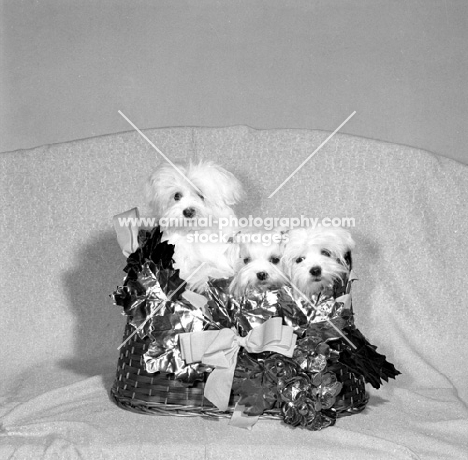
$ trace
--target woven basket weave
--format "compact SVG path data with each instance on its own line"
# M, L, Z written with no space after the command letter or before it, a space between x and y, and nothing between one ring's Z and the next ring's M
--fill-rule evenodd
M204 397L204 382L198 382L190 387L176 380L168 374L160 373L150 374L146 372L143 357L149 346L148 338L142 339L136 334L120 349L116 377L110 395L117 405L124 409L143 414L156 415L199 416L219 418L230 417L234 408L237 398L231 394L230 406L227 412L221 412ZM337 363L332 370L336 373L337 379L342 383L343 387L333 407L337 417L341 417L358 413L364 409L368 400L363 377L352 373L346 366ZM260 418L265 419L280 419L279 409L274 409L265 412ZM134 330L131 325L127 324L124 334L125 341Z

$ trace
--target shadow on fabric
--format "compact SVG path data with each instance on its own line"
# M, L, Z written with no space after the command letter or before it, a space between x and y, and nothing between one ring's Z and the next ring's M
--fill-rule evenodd
M114 305L110 295L123 280L126 260L121 251L113 231L108 231L93 239L79 252L76 266L64 275L64 283L75 320L74 335L74 355L61 361L61 365L64 369L71 370L81 375L90 376L102 374L107 380L111 380L112 370L116 368L118 356L117 348L122 340L125 323L120 307ZM109 388L112 382L106 380L104 384Z

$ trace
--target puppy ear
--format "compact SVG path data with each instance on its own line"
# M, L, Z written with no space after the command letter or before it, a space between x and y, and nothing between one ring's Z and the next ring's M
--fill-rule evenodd
M293 264L293 259L298 256L299 249L300 243L305 234L303 229L298 228L289 231L286 233L282 234L282 247L283 255L280 262L282 271L285 273L288 278L292 278Z
M237 259L234 266L235 268L235 274L229 286L229 293L235 297L241 297L245 292L246 286L244 286L242 280L241 282L242 276L242 267L239 271L239 266L240 264L239 259Z
M285 247L289 240L289 237L290 229L286 227L276 227L274 230L275 234L279 234L280 236L280 246L282 251L284 252Z
M241 295L239 280L237 276L234 276L229 286L229 290L230 294L236 297L240 297Z
M351 251L347 251L344 256L344 260L349 270L353 269L352 268L352 255Z
M294 228L288 232L290 241L298 242L299 241L305 241L307 237L307 228Z
M280 260L280 267L281 271L285 274L288 279L290 279L292 275L292 265L290 260L288 259L283 255L283 256Z
M210 162L209 162L204 165L211 180L216 186L216 193L225 205L232 206L242 200L245 194L241 183L234 175L220 166Z
M150 208L156 215L160 215L165 204L168 199L174 185L180 182L180 174L170 165L165 163L155 170L147 180L145 188L146 201ZM185 168L181 165L177 165L180 171L185 174L186 172Z
M245 192L242 185L238 179L230 173L229 174L227 182L227 186L223 195L226 204L230 206L234 205L243 200L245 196Z
M229 243L225 253L225 255L227 259L230 266L231 267L235 270L239 260L240 254L240 247L238 243L232 242L233 243Z
M352 251L355 247L355 243L349 231L341 227L331 227L327 228L323 231L323 235L327 238L332 238L332 239L338 247L342 248L343 255L347 251Z
M355 248L355 243L352 237L350 232L344 229L343 230L343 237L346 245L350 252Z
M145 192L146 202L154 214L159 214L160 208L158 204L161 199L160 195L161 189L159 185L159 180L158 171L154 171L151 175L147 180L145 186Z
M346 266L351 270L352 266L352 251L355 247L355 243L349 231L340 227L335 229L336 234L339 239L339 243L343 248L342 257L340 258L342 263Z
M281 231L283 243L284 254L289 258L291 258L295 256L299 256L298 251L302 250L302 248L307 240L308 233L306 228L295 228L284 232L286 231Z

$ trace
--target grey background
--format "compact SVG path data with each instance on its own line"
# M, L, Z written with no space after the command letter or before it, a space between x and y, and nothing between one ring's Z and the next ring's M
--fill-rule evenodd
M300 0L156 1L124 0L77 1L39 0L3 1L1 5L1 57L0 152L130 130L131 126L116 112L121 109L138 127L247 125L256 128L303 128L333 131L352 111L358 111L341 132L422 148L468 163L466 123L468 119L467 86L468 1Z

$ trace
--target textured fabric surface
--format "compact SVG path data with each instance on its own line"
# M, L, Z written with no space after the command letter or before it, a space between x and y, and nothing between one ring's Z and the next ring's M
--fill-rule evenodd
M337 421L337 426L316 434L291 429L274 422L259 422L251 433L230 427L224 422L140 416L117 409L107 398L125 321L118 309L107 296L122 280L124 262L111 227L113 215L138 205L143 209L143 180L162 159L137 133L132 132L0 155L1 210L1 277L2 333L0 337L2 377L2 427L0 441L2 457L37 458L283 458L317 455L323 458L463 458L467 452L468 413L467 408L468 316L464 294L468 215L468 167L416 149L338 134L269 200L268 196L329 134L316 131L277 130L257 131L242 127L208 129L188 128L149 130L145 133L171 160L214 159L239 177L249 194L237 210L239 216L340 218L353 217L356 225L351 230L357 243L354 259L359 280L354 284L353 295L357 326L403 374L372 396L365 413Z

